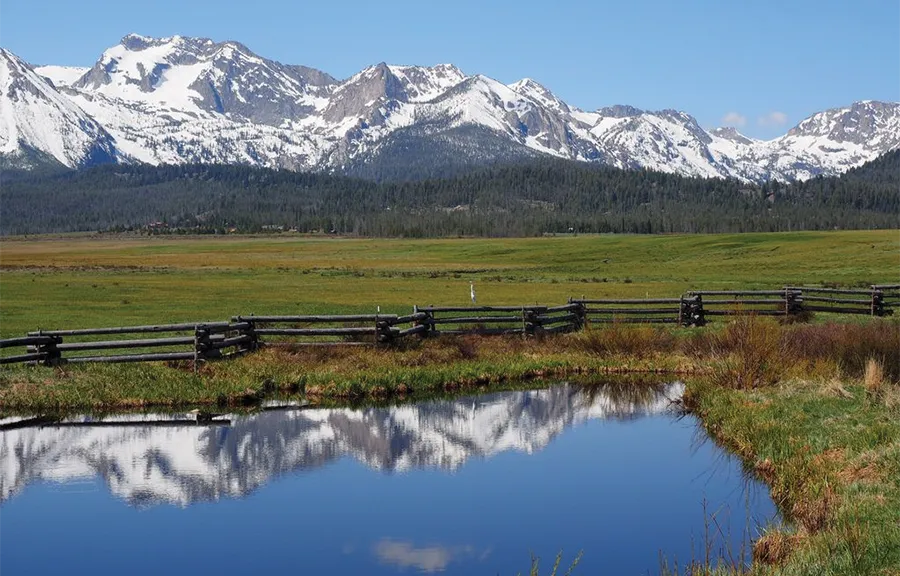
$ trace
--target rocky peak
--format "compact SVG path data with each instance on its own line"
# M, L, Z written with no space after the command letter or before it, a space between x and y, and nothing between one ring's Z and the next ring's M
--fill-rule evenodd
M728 126L729 127L721 127L714 129L710 132L714 136L742 144L752 144L754 141L739 133L736 128Z
M120 42L120 45L124 47L128 50L136 51L145 49L159 41L159 40L134 33L130 33L123 37Z
M788 132L788 136L796 136L825 137L836 142L845 142L863 144L884 133L885 129L893 132L894 138L886 138L900 144L900 103L872 101L860 101L848 107L831 109L815 114L804 120Z
M355 75L335 89L330 102L324 112L324 120L331 122L340 122L349 118L358 118L369 124L379 124L385 120L379 108L386 107L390 109L395 108L397 103L407 101L407 94L402 81L393 73L388 65L383 62L365 69Z
M665 119L673 124L682 126L686 130L698 141L704 145L712 143L710 135L702 129L694 117L685 112L672 109L666 109L652 114L656 116Z
M74 84L74 88L138 102L145 105L194 113L201 111L216 114L229 114L237 118L270 125L280 125L286 121L305 117L315 111L314 97L321 91L316 87L309 88L305 78L298 70L258 56L243 44L233 41L215 42L206 38L189 38L178 36L156 39L133 34L124 37L120 44L106 51L90 71ZM318 81L325 79L307 68L307 73Z
M570 112L570 107L544 86L531 78L525 78L508 86L516 92L536 101L542 105L560 113L567 114Z
M604 107L597 110L597 113L605 117L624 118L638 116L644 113L643 110L637 108L629 105L614 105L612 106Z
M455 66L450 64L442 64L431 67L419 66L388 66L389 70L398 80L403 87L406 100L412 102L424 102L434 98L465 79L465 75Z

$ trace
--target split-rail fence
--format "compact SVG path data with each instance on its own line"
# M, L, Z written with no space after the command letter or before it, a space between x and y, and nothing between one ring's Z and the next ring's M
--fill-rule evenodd
M687 327L700 327L718 318L737 315L792 316L811 312L887 316L900 306L900 285L874 285L867 289L844 289L788 286L778 290L693 291L676 298L616 299L571 299L561 306L414 306L411 315L392 314L234 316L230 321L64 330L34 331L23 337L0 340L0 349L12 349L13 354L0 355L0 364L31 363L53 366L67 363L108 362L187 361L195 367L204 361L243 355L264 346L272 347L382 345L397 343L405 338L461 334L495 335L516 334L527 336L577 331L590 325L615 324L665 323Z

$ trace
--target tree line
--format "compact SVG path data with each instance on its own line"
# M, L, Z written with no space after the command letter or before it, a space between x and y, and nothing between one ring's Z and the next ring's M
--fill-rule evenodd
M483 236L529 236L557 233L705 233L873 228L897 228L900 211L900 150L837 177L820 177L790 185L777 182L755 185L732 179L693 178L647 170L624 170L589 164L545 158L483 168L452 177L407 181L380 182L325 173L303 173L230 165L105 165L83 170L51 174L8 171L0 172L0 235L58 232L143 230L148 233L217 233L286 230L376 236L430 237L464 235Z

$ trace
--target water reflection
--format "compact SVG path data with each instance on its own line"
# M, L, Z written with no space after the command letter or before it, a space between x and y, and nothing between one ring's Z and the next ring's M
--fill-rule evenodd
M169 415L122 416L104 419L100 426L85 418L75 419L87 425L19 428L0 433L0 499L6 501L34 481L45 480L65 482L98 476L104 480L113 494L138 507L170 502L180 505L246 495L283 472L315 469L347 455L385 473L432 467L455 470L473 457L488 458L510 449L530 453L542 449L566 428L590 419L629 418L662 412L683 392L683 384L631 385L560 385L540 390L509 392L392 407L317 409L265 412L251 416L228 415L229 425L198 426L196 422L172 423ZM376 555L384 561L428 571L441 569L455 554L480 552L435 547L415 548L411 543L385 540L376 545ZM109 426L125 420L136 420L133 426ZM169 420L165 427L147 422Z
M490 549L479 551L469 545L465 546L451 547L434 545L419 547L415 547L412 542L395 540L386 538L377 542L373 547L373 553L382 564L393 565L403 569L412 568L422 572L429 573L444 571L452 561L462 561L468 559L474 559L480 562L485 560L490 555Z

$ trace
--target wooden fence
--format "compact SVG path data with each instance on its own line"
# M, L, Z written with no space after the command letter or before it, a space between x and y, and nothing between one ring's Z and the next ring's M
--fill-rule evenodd
M253 348L260 344L260 337L267 337L265 344L271 346L287 346L296 345L299 338L303 344L327 346L339 344L344 345L363 345L378 342L387 342L394 338L400 329L393 329L396 324L409 322L408 318L401 318L396 315L376 315L316 315L236 316L231 319L233 323L250 325L247 334L252 335Z
M570 301L580 306L585 324L601 323L671 323L685 326L697 325L696 319L698 298L688 295L681 298L645 299L583 299Z
M697 325L704 325L711 317L741 315L781 316L802 313L802 294L795 288L785 288L781 290L740 291L697 291L689 293L696 298L698 314Z
M0 348L27 347L24 354L0 357L0 364L19 362L39 362L49 366L64 363L169 361L188 360L196 363L200 360L223 358L254 349L250 323L209 322L176 324L30 332L26 337L0 340ZM116 340L104 340L97 337L116 335ZM165 336L148 338L148 334L162 334ZM123 355L112 351L127 350Z
M756 315L785 316L814 312L887 316L900 305L900 285L874 285L869 290L810 287L785 287L779 290L735 291L692 291L679 298L635 299L572 299L562 306L414 306L411 314L403 316L392 314L235 316L229 321L31 332L25 337L0 340L0 349L24 349L10 355L0 356L0 364L28 362L49 365L90 362L190 361L196 369L200 362L244 354L265 346L361 346L392 343L410 336L423 337L459 334L517 334L525 336L577 331L593 324L618 323L667 323L682 326L701 326L719 317L751 314Z
M464 334L476 333L485 335L512 334L534 335L545 333L556 333L577 330L583 325L583 307L577 303L571 302L565 305L552 307L542 306L484 306L462 307L440 307L432 306L420 308L416 305L412 317L416 325L407 334L433 335Z
M874 287L870 290L841 290L834 288L817 288L805 286L800 288L791 288L802 295L803 310L807 312L830 312L836 314L858 314L874 316L886 316L886 311L884 304L884 290L880 290Z
M891 314L894 310L900 308L900 284L894 284L886 285L873 285L871 290L881 292L881 300L883 312L883 315Z

